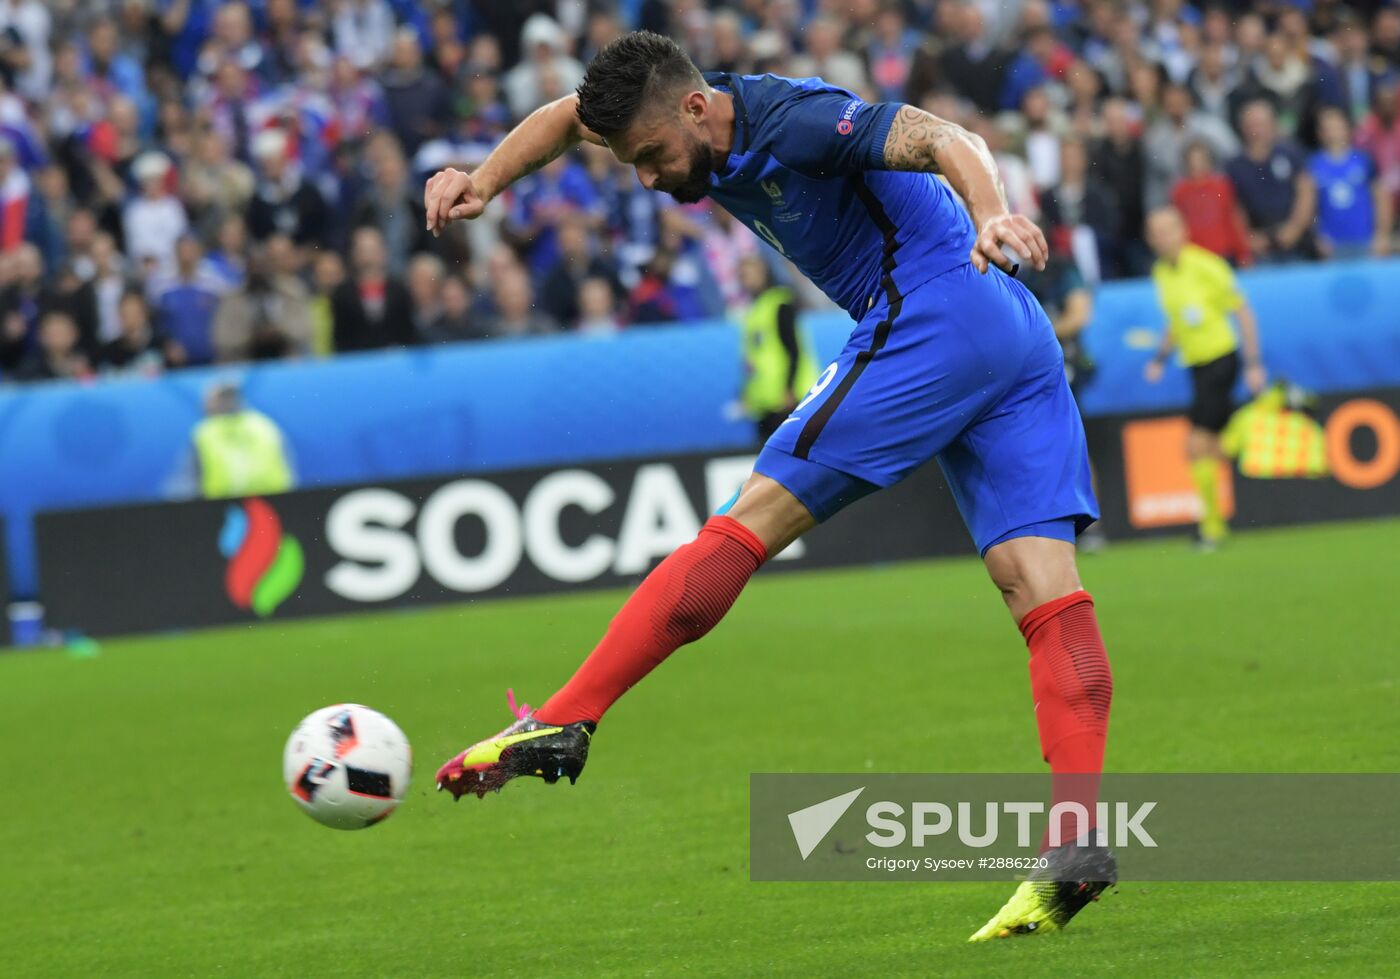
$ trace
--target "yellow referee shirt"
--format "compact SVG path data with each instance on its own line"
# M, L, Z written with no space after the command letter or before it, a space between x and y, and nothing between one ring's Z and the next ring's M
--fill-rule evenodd
M1224 357L1238 349L1238 340L1229 315L1241 307L1244 301L1231 268L1226 261L1207 249L1188 243L1183 246L1176 263L1159 260L1153 266L1152 275L1171 336L1185 365L1196 366Z

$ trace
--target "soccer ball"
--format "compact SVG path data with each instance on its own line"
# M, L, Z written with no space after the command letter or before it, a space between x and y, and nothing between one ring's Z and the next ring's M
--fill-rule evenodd
M302 721L293 732L284 751L284 780L291 797L306 814L324 825L345 830L366 828L386 819L404 798L411 776L411 747L401 729L385 715L358 704L339 704L317 710Z

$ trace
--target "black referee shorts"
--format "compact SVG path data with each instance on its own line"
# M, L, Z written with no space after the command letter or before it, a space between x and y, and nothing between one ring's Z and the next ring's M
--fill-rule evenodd
M1233 411L1232 393L1240 373L1239 352L1232 352L1224 356L1191 368L1193 396L1188 415L1190 422L1194 427L1218 433L1224 429Z

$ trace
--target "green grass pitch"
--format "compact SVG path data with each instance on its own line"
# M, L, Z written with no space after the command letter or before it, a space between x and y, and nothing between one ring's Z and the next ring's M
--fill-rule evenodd
M680 652L618 705L601 727L587 771L576 787L521 780L483 801L434 794L431 776L442 759L506 724L505 687L538 704L580 661L623 596L615 591L110 642L93 660L39 652L0 656L4 812L0 820L0 974L13 977L707 976L1086 975L1394 975L1400 968L1400 884L1122 884L1060 935L968 947L964 940L1009 896L1012 884L757 884L747 881L747 782L750 771L1038 771L1023 644L975 560L760 577L712 637ZM1113 657L1117 686L1108 764L1121 771L1400 771L1400 594L1396 594L1400 520L1244 534L1219 555L1196 555L1180 540L1118 546L1081 562ZM298 813L280 785L280 750L294 723L312 709L338 701L364 702L396 718L416 745L417 777L404 806L382 826L356 833L331 832Z

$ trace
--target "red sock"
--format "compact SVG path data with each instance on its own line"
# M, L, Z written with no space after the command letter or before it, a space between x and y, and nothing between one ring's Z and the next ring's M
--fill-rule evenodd
M646 577L612 621L605 636L571 679L534 714L545 723L570 723L582 720L596 721L623 694L678 648L704 636L722 619L767 556L763 543L748 529L728 516L715 516L706 523L695 540L677 549Z
M1029 669L1043 756L1052 769L1052 806L1061 802L1076 802L1084 806L1093 826L1113 687L1111 672L1089 593L1081 590L1036 607L1019 624L1030 651ZM1077 820L1072 814L1061 819L1061 841L1070 841L1078 835ZM1048 826L1041 850L1049 845L1050 834Z

